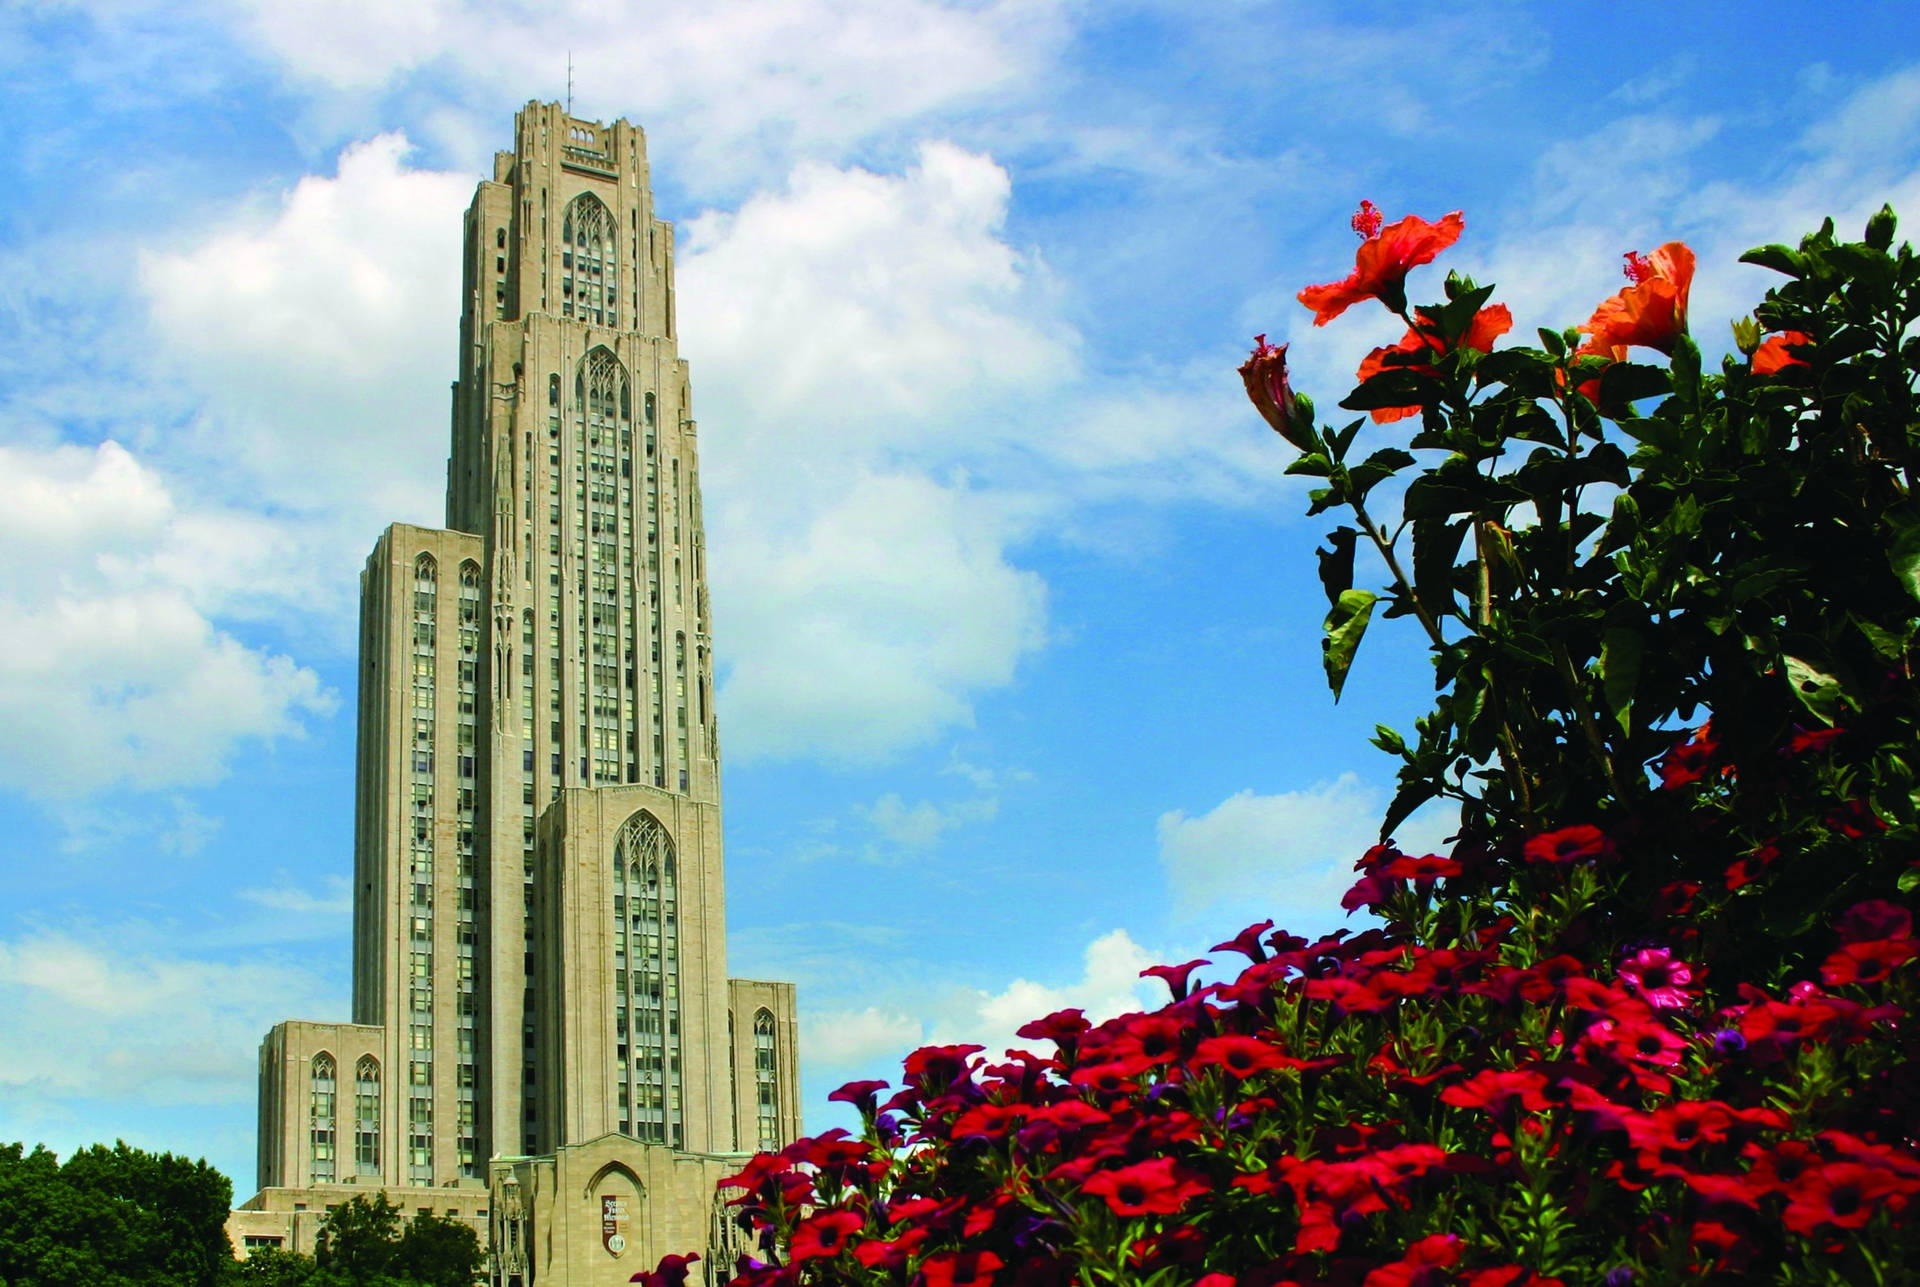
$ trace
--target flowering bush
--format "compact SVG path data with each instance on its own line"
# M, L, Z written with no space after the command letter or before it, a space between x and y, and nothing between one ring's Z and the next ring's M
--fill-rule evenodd
M900 1089L872 1080L840 1088L865 1123L759 1156L728 1183L753 1249L733 1267L735 1287L1351 1284L1355 1287L1693 1281L1908 1282L1920 1266L1920 1084L1913 1051L1920 699L1914 672L1920 615L1920 418L1915 415L1920 269L1883 210L1856 244L1820 232L1746 256L1786 277L1735 331L1739 352L1708 372L1686 326L1693 253L1676 242L1628 260L1630 284L1573 331L1539 330L1539 346L1497 347L1513 320L1488 289L1449 274L1440 303L1410 309L1405 280L1463 235L1463 216L1385 221L1367 204L1353 275L1300 293L1319 325L1377 299L1407 332L1365 359L1344 427L1323 426L1264 337L1242 371L1251 398L1317 485L1309 512L1345 511L1318 558L1327 596L1325 666L1336 700L1375 609L1417 621L1432 648L1438 697L1410 739L1382 727L1376 742L1402 765L1383 837L1428 799L1456 803L1461 826L1445 855L1404 854L1388 839L1361 856L1346 908L1372 910L1380 926L1309 942L1259 923L1213 949L1245 963L1231 979L1195 985L1203 961L1156 968L1169 1004L1095 1025L1071 1009L1033 1021L1019 1035L1050 1054L930 1046L908 1057ZM1368 420L1418 419L1417 431L1354 459ZM1354 586L1362 538L1387 579L1379 592ZM685 1277L686 1261L670 1257L655 1285ZM1388 480L1410 474L1396 502L1377 499Z

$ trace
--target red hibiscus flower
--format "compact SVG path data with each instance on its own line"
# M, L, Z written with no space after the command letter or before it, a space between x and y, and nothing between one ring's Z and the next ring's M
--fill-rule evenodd
M864 1228L865 1217L857 1212L838 1211L815 1216L801 1222L796 1228L789 1244L790 1258L794 1263L835 1255L842 1249L848 1236Z
M1596 827L1590 824L1579 824L1530 838L1524 846L1523 855L1527 863L1565 865L1577 862L1592 862L1613 857L1616 851L1610 840Z
M1393 346L1373 349L1360 365L1355 376L1361 383L1388 368L1387 358L1394 354L1417 354L1447 351L1444 341L1434 331L1434 319L1424 310L1417 310L1416 315L1422 327L1411 330ZM1495 304L1478 311L1458 346L1473 349L1483 353L1491 352L1495 338L1509 331L1513 325L1510 310L1503 304ZM1370 416L1375 423L1387 423L1418 414L1422 407L1415 405L1373 409ZM1434 368L1424 363L1395 362L1393 367L1431 373Z
M1104 1199L1113 1213L1123 1216L1176 1213L1192 1199L1209 1191L1206 1184L1176 1165L1171 1158L1158 1157L1128 1167L1098 1172L1088 1178L1082 1186L1084 1192Z
M1604 354L1616 361L1624 360L1628 346L1648 346L1670 354L1678 337L1686 331L1688 298L1694 267L1694 253L1681 242L1668 242L1644 257L1633 252L1627 255L1626 273L1633 284L1600 304L1589 321L1578 329L1592 338L1577 351L1582 354Z
M931 1257L920 1267L927 1287L990 1287L996 1271L1004 1266L1004 1262L991 1251L961 1253L943 1253Z
M1379 298L1395 311L1404 309L1404 280L1411 268L1431 262L1438 254L1456 242L1464 229L1463 212L1450 212L1436 224L1412 215L1378 229L1370 203L1363 203L1361 217L1356 217L1355 227L1365 238L1357 252L1355 270L1343 281L1307 287L1297 297L1300 303L1315 312L1314 325L1324 325L1353 305L1369 298Z
M1768 337L1753 354L1751 361L1751 371L1756 375L1774 374L1789 366L1798 365L1802 366L1809 365L1805 360L1792 355L1790 348L1812 344L1812 337L1804 332L1787 331L1780 334Z

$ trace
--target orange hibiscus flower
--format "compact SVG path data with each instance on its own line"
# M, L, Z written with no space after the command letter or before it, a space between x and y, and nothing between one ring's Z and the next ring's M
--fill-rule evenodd
M1483 353L1491 352L1494 340L1509 331L1513 324L1510 310L1503 304L1494 304L1478 311L1460 342L1460 347L1471 348ZM1360 364L1356 378L1363 382L1387 368L1386 358L1393 353L1414 354L1429 351L1445 352L1442 340L1434 335L1411 329L1393 346L1374 349ZM1388 423L1416 414L1422 409L1417 405L1374 409L1370 416L1375 423ZM1432 317L1424 310L1417 310L1416 315L1423 325L1432 325ZM1405 364L1404 368L1430 372L1433 368L1424 364Z
M1381 229L1378 212L1366 201L1352 223L1364 239L1357 252L1355 270L1343 281L1307 287L1296 296L1301 304L1314 311L1314 325L1323 325L1364 299L1401 295L1407 273L1414 267L1428 263L1459 239L1464 227L1463 213L1455 210L1434 224L1412 214Z
M1780 334L1768 337L1752 355L1751 370L1756 375L1773 374L1791 365L1809 365L1805 360L1795 356L1790 352L1790 348L1812 344L1812 336L1798 331L1787 331Z
M1577 351L1583 354L1605 354L1617 361L1624 360L1627 348L1634 345L1651 347L1670 354L1678 337L1686 331L1688 299L1695 261L1693 253L1683 242L1669 242L1645 256L1630 252L1626 257L1626 272L1632 284L1599 305L1589 321L1578 329L1592 338Z

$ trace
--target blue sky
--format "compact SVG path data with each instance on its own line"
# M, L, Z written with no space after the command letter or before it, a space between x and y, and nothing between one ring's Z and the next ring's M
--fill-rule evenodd
M1920 211L1920 69L1905 5L1393 5L847 0L516 5L32 0L0 13L0 686L0 1136L68 1147L112 1137L209 1157L251 1191L254 1046L273 1020L347 1016L355 572L385 522L438 523L455 339L458 215L523 101L561 96L572 50L577 114L646 127L661 210L679 224L680 325L702 431L718 639L733 971L800 982L810 1126L834 1124L824 1093L852 1075L885 1075L921 1039L1005 1041L1020 1021L1061 1005L1131 1007L1142 965L1192 956L1260 916L1321 930L1385 800L1391 765L1365 743L1375 721L1409 726L1429 687L1417 640L1379 629L1336 708L1319 675L1316 521L1233 375L1255 331L1293 341L1297 386L1332 404L1362 354L1399 330L1364 308L1316 332L1292 294L1351 265L1348 215L1363 196L1395 215L1466 210L1467 233L1446 263L1499 283L1520 331L1578 323L1619 284L1620 253L1682 237L1701 254L1693 330L1712 347L1765 283L1737 251L1879 206Z

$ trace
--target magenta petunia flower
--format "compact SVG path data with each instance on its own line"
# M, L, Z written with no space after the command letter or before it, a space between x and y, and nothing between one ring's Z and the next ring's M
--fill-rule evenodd
M1622 962L1619 968L1619 977L1646 1002L1658 1008L1681 1008L1690 1003L1693 994L1686 989L1693 979L1693 970L1687 963L1673 959L1669 948L1644 948Z

